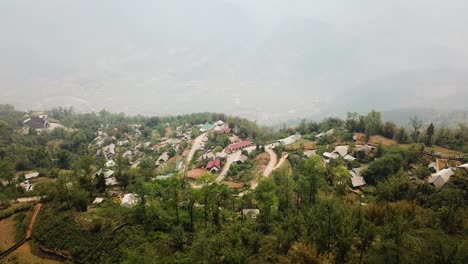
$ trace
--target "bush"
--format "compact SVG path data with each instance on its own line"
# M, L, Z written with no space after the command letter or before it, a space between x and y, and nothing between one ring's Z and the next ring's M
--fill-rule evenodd
M5 209L0 211L0 220L7 218L16 213L21 211L28 210L32 205L33 204L25 203L14 208L12 207Z
M418 168L414 171L414 175L419 178L422 179L424 179L428 177L431 173L431 172L428 168L423 166L423 167Z

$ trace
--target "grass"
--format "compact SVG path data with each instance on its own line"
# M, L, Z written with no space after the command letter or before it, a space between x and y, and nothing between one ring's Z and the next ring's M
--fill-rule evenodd
M302 138L297 141L291 144L285 146L285 149L294 151L295 150L303 149L306 150L315 149L316 143L317 142L306 139Z
M431 152L433 150L435 152L439 152L445 155L454 156L463 155L463 153L461 152L448 149L438 146L433 146L431 147L427 147L426 146L425 151Z
M0 228L1 232L0 239L0 247L2 251L12 246L13 246L16 241L16 226L17 222L14 218L14 215L2 220L0 220Z
M268 153L264 152L256 156L255 161L255 166L266 166L268 163L270 158Z

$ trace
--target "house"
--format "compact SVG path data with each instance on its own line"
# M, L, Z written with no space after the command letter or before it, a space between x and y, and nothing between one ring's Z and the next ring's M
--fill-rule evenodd
M466 164L463 164L457 167L459 168L463 168L467 170L468 170L468 163L464 163Z
M334 133L334 129L330 129L329 131L325 132L323 132L315 136L316 138L317 139L318 139L324 136L329 136L333 134Z
M206 167L206 169L213 173L216 173L220 171L221 169L221 161L220 159L216 159L216 160L209 161Z
M109 178L113 176L115 172L112 170L106 170L100 169L96 174L96 176L98 176L102 174L104 177L105 178Z
M219 152L215 153L215 158L220 159L224 159L228 156L227 155L223 150L223 152Z
M35 178L37 178L39 176L39 172L31 172L27 174L25 174L25 179L28 180Z
M225 123L221 120L219 120L215 122L215 125L218 126L223 126Z
M367 155L369 155L375 148L371 146L370 146L367 144L363 145L360 145L356 147L356 151L362 151Z
M241 150L252 145L253 143L250 141L240 141L242 142L233 143L227 146L225 150L227 153L231 153L236 151Z
M333 152L338 154L342 157L346 156L348 152L348 146L337 146Z
M103 153L106 158L109 159L113 158L115 155L115 145L116 144L112 143L103 148Z
M367 184L366 183L363 177L359 177L357 176L355 177L351 177L351 181L354 189L355 188L362 186Z
M146 148L149 148L152 144L152 142L146 142L142 145Z
M449 181L450 177L455 173L449 168L441 170L439 172L429 177L428 182L432 184L436 187L439 188L441 188Z
M129 140L124 140L120 141L117 141L117 146L124 146L129 144Z
M365 179L361 176L361 174L362 168L355 168L349 171L351 175L351 180L353 188L356 188L361 186L366 185Z
M201 132L206 132L212 130L215 126L213 124L207 123L203 125L202 125L200 129Z
M117 185L118 183L117 179L116 178L112 176L113 177L106 178L105 181L106 185L109 186Z
M45 129L49 128L50 124L47 118L47 115L43 115L39 116L33 116L23 121L24 124L30 126L31 128L38 129Z
M336 159L340 157L341 156L337 153L333 152L332 153L328 152L325 152L321 155L327 159Z
M168 152L163 152L165 153L162 153L160 157L157 159L156 164L157 165L163 164L167 162L169 159L170 158Z
M243 155L239 156L238 158L233 161L234 162L238 164L242 164L246 162L248 158L247 156Z
M100 197L96 197L94 201L91 203L95 204L99 204L103 202L104 198Z
M130 193L126 193L128 194L125 194L121 202L121 206L128 207L133 207L141 203L141 198L136 194Z
M290 136L286 138L278 140L278 143L281 145L288 145L293 143L299 140L302 136L300 134L296 134L291 136Z
M315 150L307 150L309 151L304 151L303 155L304 156L302 157L307 159L314 155L317 155Z
M23 182L19 185L26 191L30 191L33 190L34 185L32 184L30 180L27 180Z
M166 180L174 175L173 173L169 173L171 174L163 175L159 175L154 178L157 180Z
M257 217L260 213L259 209L242 209L242 214L244 218L249 217L253 219L256 219Z
M347 155L343 157L344 159L348 161L352 161L356 160L356 158L350 155Z
M210 151L211 152L208 152L204 154L201 156L201 160L211 159L215 159L216 158L215 154Z
M108 168L115 166L117 164L111 159L109 160L105 163L105 166Z

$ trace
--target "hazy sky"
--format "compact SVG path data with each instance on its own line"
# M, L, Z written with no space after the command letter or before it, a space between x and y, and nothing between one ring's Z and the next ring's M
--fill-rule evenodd
M24 109L45 108L61 105L72 105L77 109L87 111L105 108L112 111L149 114L166 114L205 111L226 112L266 121L293 117L338 114L348 111L386 110L410 107L456 108L467 109L465 102L468 94L468 1L405 0L355 0L351 1L277 0L241 0L129 1L1 0L0 5L0 102L14 104Z

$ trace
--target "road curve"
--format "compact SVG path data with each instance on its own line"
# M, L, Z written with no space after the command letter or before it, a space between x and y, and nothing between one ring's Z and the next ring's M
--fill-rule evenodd
M242 152L243 151L239 150L227 156L226 163L225 163L221 172L216 179L217 182L222 182L224 179L232 163L240 157Z
M263 175L265 177L269 177L273 170L277 168L277 162L278 158L276 153L274 151L271 146L265 146L265 151L269 154L270 158L269 162L264 170ZM256 188L258 185L258 180L260 179L256 179L251 182L251 190L256 189ZM244 192L243 192L239 194L239 196L243 196L244 194Z
M265 147L265 151L269 154L270 158L269 162L266 167L263 174L266 178L267 177L271 174L275 167L277 163L278 158L276 153L273 150L271 146L267 146L269 147Z

